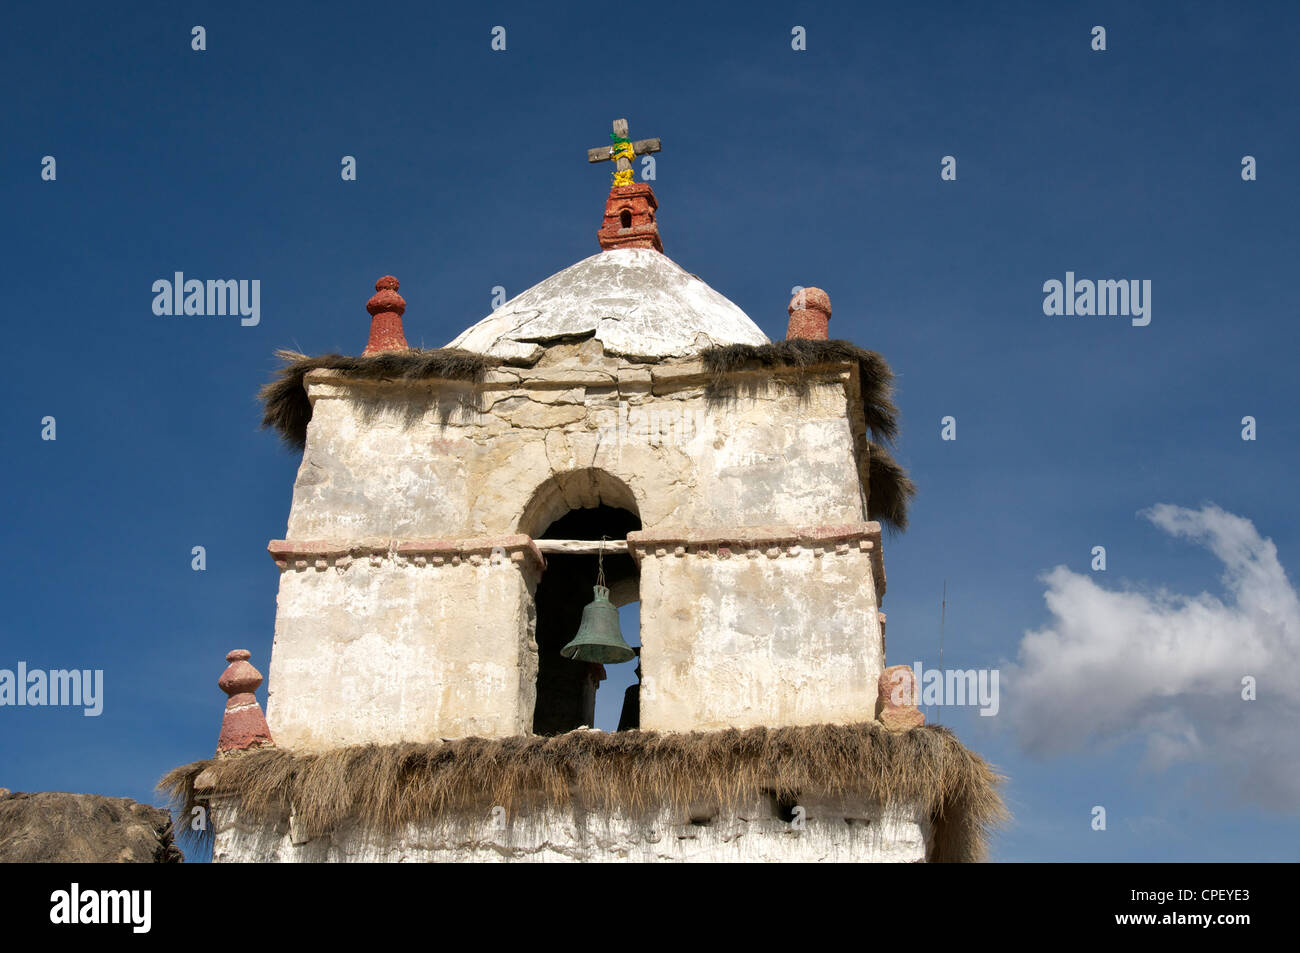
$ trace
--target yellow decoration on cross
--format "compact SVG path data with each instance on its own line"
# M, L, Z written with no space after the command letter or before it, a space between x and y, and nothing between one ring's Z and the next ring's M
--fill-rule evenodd
M616 160L623 159L628 160L628 164L635 159L635 151L632 143L626 140L611 146L609 160ZM632 185L634 179L634 171L631 167L624 168L625 163L618 163L617 170L613 174L613 186L620 186Z
M614 144L607 146L588 149L588 162L615 161L616 169L613 175L613 187L633 185L634 181L634 170L631 164L637 156L660 151L661 146L659 138L642 140L634 142L629 141L627 123L625 119L614 120L612 127Z

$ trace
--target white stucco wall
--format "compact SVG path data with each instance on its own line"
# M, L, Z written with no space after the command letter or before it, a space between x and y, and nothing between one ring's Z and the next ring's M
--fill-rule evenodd
M270 826L242 823L228 802L212 809L215 826L214 861L221 862L921 862L925 860L931 824L914 805L894 805L885 810L867 800L848 797L803 797L802 830L776 816L773 806L765 800L736 811L714 814L706 824L692 824L689 816L665 809L643 818L557 809L498 822L486 811L481 818L412 826L396 836L364 831L355 825L312 841L296 843L287 819Z
M736 727L864 722L874 719L878 679L884 665L872 565L873 541L864 535L848 541L810 540L777 546L771 541L723 546L641 545L642 645L641 727L646 730L683 731Z
M422 539L433 546L538 532L572 509L607 504L637 511L645 531L697 537L702 530L741 534L776 527L859 527L851 545L797 539L776 558L753 552L722 560L700 552L642 559L643 728L668 730L863 721L874 717L876 682L883 665L878 617L879 550L868 555L852 401L854 370L828 367L800 393L760 373L735 381L727 400L708 399L700 363L629 365L581 345L552 348L538 368L496 370L479 386L447 381L391 383L344 381L332 372L312 372L307 387L315 407L284 541L273 542L282 569L269 680L268 721L277 743L294 749L470 736L504 737L531 732L537 663L532 596L541 560L456 560L404 556L402 548Z
M268 686L267 716L272 735L281 747L316 749L371 742L424 741L473 735L504 737L531 732L537 663L532 596L537 566L506 552L461 559L385 554L372 558L336 558L282 571Z
M308 391L314 407L288 524L287 539L332 539L368 536L449 537L531 532L520 524L533 492L549 480L596 467L630 487L643 526L741 526L778 523L802 525L860 521L865 518L858 458L848 406L849 375L830 372L801 395L758 374L728 401L708 401L700 364L624 366L607 359L594 365L495 370L477 387L446 381L405 384L344 381L325 370L308 375ZM580 478L567 492L570 506L598 504Z

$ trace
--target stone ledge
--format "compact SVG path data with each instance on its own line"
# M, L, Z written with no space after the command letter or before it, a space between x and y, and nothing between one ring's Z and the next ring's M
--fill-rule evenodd
M389 378L382 379L353 377L343 371L326 368L313 369L304 375L303 382L310 398L343 396L347 389L433 389L448 388L462 392L547 390L602 385L660 393L758 377L777 380L790 369L761 366L737 368L718 373L707 370L703 362L695 359L620 365L616 368L560 367L543 368L504 366L487 370L478 382L455 377ZM830 381L852 379L857 366L847 361L827 361L796 368L800 376L818 376Z
M236 818L241 829L286 833L288 805L316 805L301 817L301 837L324 840L360 827L377 831L382 842L395 843L409 828L445 824L493 825L495 804L506 806L508 827L517 812L562 812L578 821L577 832L585 830L582 817L603 820L631 812L639 829L647 808L670 811L669 821L715 820L712 829L726 829L726 816L772 819L771 790L797 792L810 821L825 815L842 832L847 819L877 821L877 812L866 805L917 803L922 818L931 822L931 860L981 860L988 832L1006 816L998 794L999 775L944 727L924 726L895 734L872 720L847 725L829 724L681 732L636 731L609 733L581 729L550 737L522 734L499 738L466 737L421 743L403 742L348 749L251 751L234 758L201 760L173 769L159 783L185 816L200 797L217 793L237 798ZM539 827L543 834L556 833L570 826L547 818ZM381 796L342 798L337 793L364 790ZM213 822L218 835L228 828L229 815ZM247 859L268 859L264 845Z
M402 539L366 538L355 540L328 539L324 540L270 540L267 550L281 570L345 568L355 560L368 558L373 566L387 559L399 560L419 566L469 563L475 565L505 561L516 563L528 562L540 570L546 568L545 558L531 538L523 534L451 539L429 538Z
M688 555L706 558L766 557L772 559L809 552L816 556L862 551L870 553L878 603L884 597L885 585L880 523L872 521L828 526L803 527L785 526L756 526L733 528L687 529L668 529L631 532L627 537L629 550L638 564L645 557L683 557Z
M395 377L387 378L358 377L342 370L331 368L314 368L303 375L303 385L310 398L314 386L319 394L332 394L329 389L333 388L337 391L349 389L371 389L393 387L428 389L434 386L450 386L457 390L463 391L476 389L476 381L449 375L412 378Z

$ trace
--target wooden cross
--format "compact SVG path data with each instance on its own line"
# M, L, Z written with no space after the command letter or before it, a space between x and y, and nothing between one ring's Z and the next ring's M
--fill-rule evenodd
M661 152L661 142L659 138L652 138L625 144L617 143L588 150L588 162L592 163L616 159L615 185L631 184L633 176L630 158L628 154L629 148L633 156ZM615 136L625 140L628 138L628 124L626 119L617 119L612 124L612 130Z

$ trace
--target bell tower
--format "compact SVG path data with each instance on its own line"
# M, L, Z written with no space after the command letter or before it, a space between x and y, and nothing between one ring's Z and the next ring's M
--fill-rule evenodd
M658 139L633 141L619 119L606 146L589 150L588 161L615 163L597 254L564 268L497 308L439 350L413 350L405 340L406 303L393 276L381 277L369 302L370 336L363 355L291 355L264 392L265 420L302 454L284 537L267 545L280 574L265 726L251 701L260 676L238 652L221 686L231 694L220 757L173 771L173 787L213 802L217 860L970 860L980 855L983 828L999 809L992 772L945 730L923 726L906 673L885 667L882 522L904 528L913 485L885 447L898 435L889 367L879 354L830 337L830 296L810 287L769 318L788 335L773 342L737 305L662 254L651 186L634 181L632 160L661 148ZM614 664L636 669L617 732L593 729L595 698ZM639 632L620 624L617 609L639 602Z

